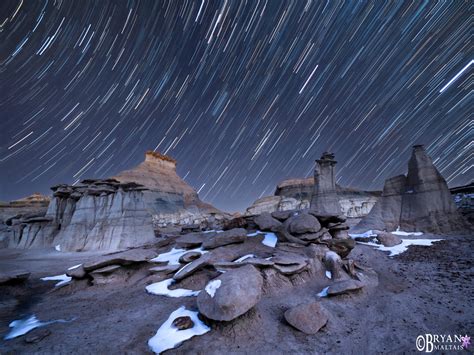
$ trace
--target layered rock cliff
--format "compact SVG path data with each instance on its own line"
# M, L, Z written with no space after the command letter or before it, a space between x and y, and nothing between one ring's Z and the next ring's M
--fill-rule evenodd
M302 179L290 179L282 181L276 188L274 195L261 198L255 201L246 211L246 215L255 215L264 212L268 212L292 210L300 210L309 208L314 185L314 177ZM380 195L380 191L364 191L336 185L337 196L342 213L347 217L356 218L360 218L368 214L377 201Z
M67 251L102 250L121 250L153 242L155 238L152 226L151 217L146 208L143 197L144 186L132 183L124 183L111 179L104 180L85 180L77 185L59 185L52 187L53 197L45 215L36 217L21 216L10 220L11 231L8 242L8 247L27 248L42 248L55 246L58 250Z
M149 150L145 155L145 161L132 169L124 171L115 176L114 179L123 182L134 182L144 186L148 189L143 192L145 202L149 211L153 216L154 226L163 227L169 225L175 225L198 224L215 219L222 219L226 214L199 199L197 192L177 175L176 168L176 161L168 156L157 153Z

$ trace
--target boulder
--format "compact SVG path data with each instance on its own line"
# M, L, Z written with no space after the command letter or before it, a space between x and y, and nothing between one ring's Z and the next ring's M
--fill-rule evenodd
M321 241L319 242L323 243L328 246L329 249L335 252L343 258L347 257L356 244L355 240L351 239L332 239L328 240Z
M377 234L377 240L386 247L391 247L402 243L402 239L396 235L395 235L391 233L387 233L383 233Z
M247 312L258 303L262 294L263 279L259 271L254 267L250 265L244 266L227 272L215 279L211 281L205 289L199 293L197 300L199 311L208 318L219 321L230 321Z
M31 344L38 343L51 334L51 330L44 328L36 328L29 332L27 336L25 338L25 343Z
M218 247L236 243L241 243L247 239L247 231L242 228L236 228L226 231L222 232L208 238L204 241L202 245L204 249L213 249Z
M321 228L319 221L313 216L309 214L305 213L301 213L288 219L285 223L288 223L288 231L292 234L299 234L314 233L318 232Z
M297 211L290 210L288 211L276 211L271 213L271 216L276 219L282 222L294 215L296 212Z
M255 217L254 221L260 230L265 231L271 231L273 232L277 230L277 229L281 224L281 222L274 218L272 216L269 212L263 212L263 213L256 217Z
M340 281L330 285L327 291L328 296L334 296L343 294L358 290L364 287L364 283L360 281L351 279L350 280L346 280Z
M84 278L87 274L87 273L84 268L83 264L80 265L72 269L68 269L66 272L66 275L71 277L75 279L80 279Z
M311 302L313 303L301 304L291 308L286 311L284 315L285 318L288 323L298 330L306 334L312 335L317 333L320 329L326 325L328 318L327 311L321 306L320 302Z

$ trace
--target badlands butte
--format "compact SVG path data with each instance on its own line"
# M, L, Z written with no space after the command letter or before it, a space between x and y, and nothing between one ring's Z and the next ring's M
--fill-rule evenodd
M438 344L438 350L469 350L465 340L474 328L471 306L474 300L472 252L473 248L473 184L450 189L422 145L415 145L407 165L407 174L387 178L382 191L364 191L336 184L337 157L327 151L315 162L314 177L285 180L276 186L274 195L258 199L242 213L229 214L201 201L196 191L176 174L176 160L155 152L147 152L144 161L136 167L105 179L86 179L75 185L60 184L51 187L51 196L35 195L0 205L0 353L75 354L107 353L228 354L413 353L420 349L419 337L428 334L452 335L451 341Z

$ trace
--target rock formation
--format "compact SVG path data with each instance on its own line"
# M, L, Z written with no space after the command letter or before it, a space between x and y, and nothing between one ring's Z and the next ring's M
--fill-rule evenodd
M208 222L211 224L216 220L222 220L226 214L199 199L197 192L177 175L176 168L176 161L170 157L153 151L148 151L145 155L145 161L133 169L124 171L115 176L114 179L124 183L129 182L134 182L144 186L148 189L143 192L146 205L148 209L153 216L154 225L161 227L174 224L175 225L198 224Z
M315 181L313 194L311 200L310 209L319 215L337 215L341 213L341 210L338 201L336 189L335 178L336 173L335 170L336 161L334 159L334 154L325 152L320 159L316 160L316 164L314 174L314 179Z
M246 215L257 215L266 212L271 213L275 211L302 210L309 208L310 202L314 187L314 177L303 179L290 179L282 181L276 188L274 196L265 196L255 201L246 211ZM342 213L347 217L356 218L361 218L368 214L377 201L380 195L380 191L364 191L336 185L337 196Z
M356 226L355 230L395 230L399 225L402 230L427 232L439 234L465 230L467 226L457 209L446 182L433 164L422 145L415 145L408 166L408 174L396 176L386 180L382 196L369 214Z
M64 251L100 250L119 250L149 243L155 240L151 219L151 215L147 212L143 197L144 186L133 183L124 183L111 179L104 180L85 180L77 185L59 185L52 187L53 193L53 198L44 217L12 219L11 224L12 232L9 242L9 247L29 248L58 246L57 248Z

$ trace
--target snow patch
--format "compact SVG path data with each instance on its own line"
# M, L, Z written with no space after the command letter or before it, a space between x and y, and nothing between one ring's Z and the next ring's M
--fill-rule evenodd
M324 288L321 292L316 295L319 297L326 297L328 296L328 292L329 286L328 286Z
M205 290L211 297L212 298L214 297L215 293L217 290L221 285L221 280L212 280L206 285Z
M36 328L48 325L54 323L65 323L73 321L75 318L69 320L55 320L46 322L42 322L37 319L35 315L18 320L12 321L9 325L10 328L12 328L8 334L3 339L6 340L12 339L26 334L30 331Z
M57 251L61 251L61 248L59 244L55 246L55 250Z
M188 310L183 306L174 311L165 322L161 326L153 337L148 340L148 345L154 353L159 354L166 350L174 348L194 336L202 335L210 331L210 328L203 323L198 317L198 312ZM176 318L186 316L190 317L194 324L192 328L180 330L173 326L172 323Z
M326 271L325 274L328 279L332 279L332 275L331 271Z
M81 266L83 264L79 264L75 265L67 269L68 270L72 270L77 268Z
M268 232L256 231L256 232L249 234L246 235L249 237L251 237L264 234L264 240L263 238L262 244L273 248L276 246L277 242L277 237L274 233L270 232Z
M61 274L63 275L59 275L46 277L41 278L41 280L46 281L61 281L57 283L56 282L55 287L59 287L68 284L72 279L72 277L65 275L67 274Z
M207 251L206 251L201 248L197 248L188 250L179 248L172 248L170 251L159 255L149 261L154 262L168 262L167 266L168 265L179 265L179 258L186 253L191 252L199 252L202 254L209 252Z
M391 234L393 234L401 236L420 236L424 234L421 232L409 232L401 231L399 226L398 226L396 231L391 232Z
M255 255L253 254L248 254L246 255L245 255L235 260L234 261L234 262L239 263L247 259L251 258L255 258Z
M166 279L162 281L155 283L146 286L146 291L151 294L164 296L176 298L179 297L184 297L197 296L200 291L195 291L187 289L169 289L168 287L172 285L177 281L171 278L170 279Z
M376 248L382 251L390 251L389 257L393 256L398 255L406 251L410 245L431 246L435 242L440 241L444 239L402 239L402 243L395 246L390 247L386 247L380 244L369 242L370 243L358 242L359 244L371 246Z
M373 230L369 230L369 231L362 233L351 233L347 234L352 238L354 239L356 238L360 238L375 237L378 235L374 233Z

